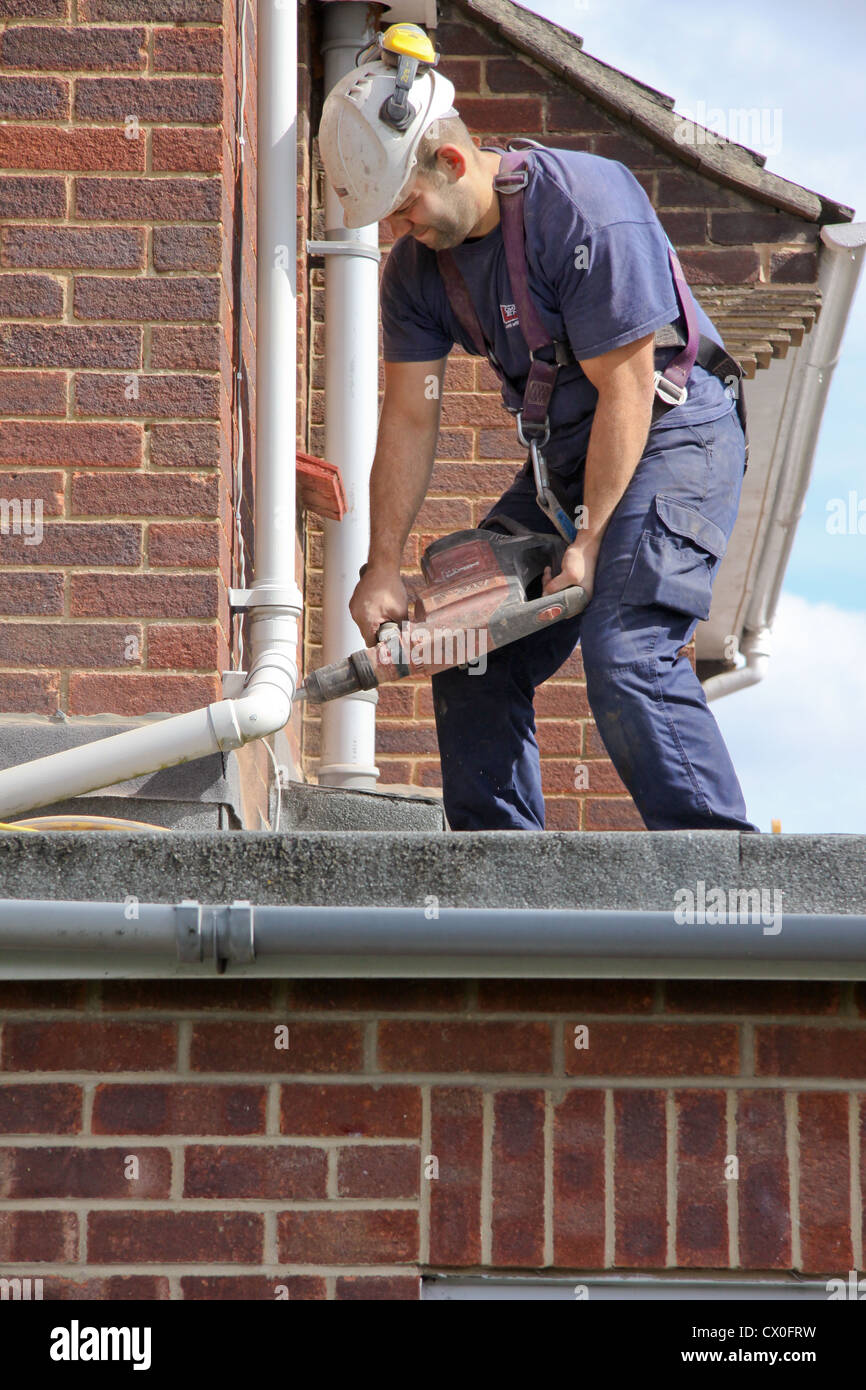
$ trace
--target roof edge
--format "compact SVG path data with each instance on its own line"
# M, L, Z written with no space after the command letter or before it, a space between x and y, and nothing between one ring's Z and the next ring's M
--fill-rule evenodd
M672 99L583 51L582 40L563 28L509 0L453 0L456 7L500 37L504 34L515 46L656 143L699 174L813 223L853 221L854 209L763 169L764 156L711 132L713 141L701 142L683 136L687 128L696 133L707 129L674 112Z

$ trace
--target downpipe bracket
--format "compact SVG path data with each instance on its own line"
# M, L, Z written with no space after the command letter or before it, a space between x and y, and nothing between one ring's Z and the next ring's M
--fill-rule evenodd
M371 244L358 241L341 240L323 241L307 241L306 243L308 254L312 256L339 255L358 256L370 259L378 263L382 257L379 248Z
M302 607L302 598L297 586L288 587L272 586L268 585L249 588L229 588L228 593L229 608L234 612L247 611L257 607L264 608L284 608L298 614Z

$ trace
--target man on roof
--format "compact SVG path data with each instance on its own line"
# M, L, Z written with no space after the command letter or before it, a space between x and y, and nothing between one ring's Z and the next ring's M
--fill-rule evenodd
M439 430L442 379L452 345L489 356L529 454L526 465L480 524L507 533L510 519L534 531L560 531L568 540L559 575L544 572L544 594L578 584L591 595L584 612L488 654L484 674L457 667L432 677L446 816L451 830L545 828L533 700L536 688L559 670L580 642L589 703L605 748L648 829L734 829L754 831L728 751L684 648L709 611L713 584L735 521L747 458L740 370L683 280L678 260L643 189L625 165L599 156L522 142L520 152L478 145L453 107L454 86L435 69L436 57L424 32L402 24L389 31L327 95L319 135L320 154L351 229L386 220L395 239L384 270L381 291L385 388L370 482L371 537L367 564L349 607L368 645L383 621L406 619L409 599L399 571L403 547L429 487ZM525 236L516 244L513 221L505 200L516 198Z

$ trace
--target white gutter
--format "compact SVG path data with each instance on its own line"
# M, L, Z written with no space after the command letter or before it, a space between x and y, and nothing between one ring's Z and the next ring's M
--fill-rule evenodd
M740 650L747 660L744 666L712 676L702 683L708 701L759 682L766 673L770 652L769 640L786 571L811 476L814 455L830 385L861 272L866 244L866 223L843 223L822 226L820 237L824 245L820 255L818 281L822 297L821 313L811 333L805 338L789 385L784 412L791 422L780 420L779 433L790 430L751 599L744 619Z
M379 239L377 222L357 230L345 229L339 197L325 178L325 243L307 243L311 253L324 255L325 304L325 456L340 468L348 506L342 522L323 521L323 665L338 661L357 648L360 635L347 607L369 547L369 476L376 445L378 422L378 279ZM375 789L379 772L375 765L375 735L376 691L361 691L322 706L322 740L317 775L320 785L358 789ZM374 35L370 23L378 13L360 0L331 0L322 7L325 95L355 64L355 55Z
M752 893L745 892L746 905L718 924L682 921L675 911L494 908L444 908L431 920L426 908L362 906L253 905L248 901L208 905L191 900L174 903L0 899L0 978L118 978L224 974L230 965L232 975L346 978L561 978L866 979L866 916L859 914L762 913L751 906Z
M234 604L248 613L252 659L249 673L225 673L225 694L238 694L192 712L157 720L146 726L0 771L0 818L219 752L224 753L283 728L289 720L297 681L298 622L303 600L294 575L295 542L296 364L296 242L297 42L295 5L267 4L259 7L258 66L257 454L255 504L255 577L251 591L229 591Z

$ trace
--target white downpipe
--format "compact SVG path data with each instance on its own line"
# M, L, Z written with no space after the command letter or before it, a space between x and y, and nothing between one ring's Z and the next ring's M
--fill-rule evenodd
M820 234L823 245L820 258L818 281L822 296L821 316L801 349L803 356L791 379L787 397L793 417L784 462L753 591L744 622L744 634L740 646L747 662L744 666L709 677L702 685L708 702L758 682L765 674L769 658L769 639L786 570L810 479L814 455L833 372L839 358L842 340L862 269L866 236L866 222L824 225Z
M347 607L367 555L369 540L369 474L375 450L378 424L378 260L351 252L325 254L325 456L340 468L349 507L341 523L324 521L323 665L340 660L359 646L359 632ZM317 772L320 785L360 789L375 789L379 772L375 765L375 735L376 691L354 693L322 707L322 746ZM335 0L323 6L324 94L354 66L356 53L372 36L368 31L369 7L358 0ZM378 223L352 231L344 227L340 199L325 179L325 240L359 243L378 251Z
M266 4L259 7L258 79L257 456L255 511L255 580L243 603L250 621L251 668L241 694L185 714L156 720L149 725L0 771L0 818L219 752L225 752L282 729L290 718L297 677L297 633L303 599L294 577L295 542L296 364L296 252L297 38L295 5Z

